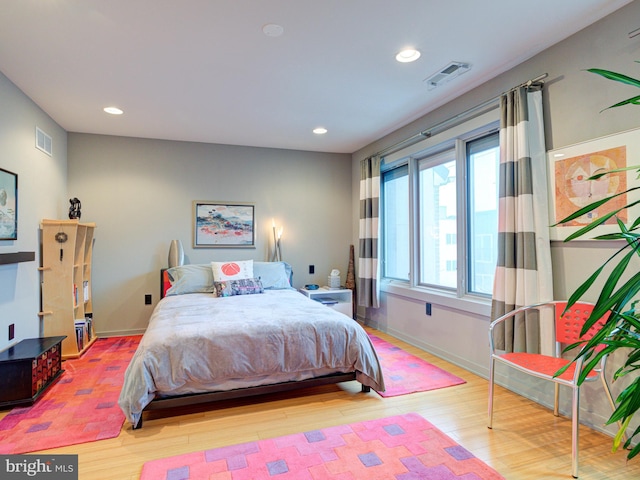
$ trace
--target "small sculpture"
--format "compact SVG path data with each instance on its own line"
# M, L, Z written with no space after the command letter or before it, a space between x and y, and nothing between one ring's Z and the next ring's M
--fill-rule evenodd
M81 203L79 199L75 197L71 199L70 198L69 217L71 219L80 219L81 215Z

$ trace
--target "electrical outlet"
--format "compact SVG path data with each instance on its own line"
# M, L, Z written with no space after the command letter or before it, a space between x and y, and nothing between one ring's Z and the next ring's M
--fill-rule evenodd
M315 266L313 265L309 265L309 274L314 274L315 272Z
M426 303L425 311L426 315L431 316L432 312L432 304L430 303Z
M145 305L151 305L152 303L152 295L150 294L145 294Z
M15 334L15 326L14 324L10 324L8 327L8 340L12 340L14 338Z

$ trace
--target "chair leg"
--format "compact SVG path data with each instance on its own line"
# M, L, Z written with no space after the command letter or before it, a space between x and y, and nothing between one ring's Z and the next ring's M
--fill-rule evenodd
M559 383L554 382L554 414L556 417L559 416L559 387L560 387Z
M602 370L600 376L603 387L612 410L612 412L615 411L616 407L612 394L607 381L605 377L605 369L606 359L602 365ZM622 434L622 442L626 442L627 438L626 434ZM622 422L618 420L617 424L619 429L622 429Z
M578 451L579 443L579 399L580 391L579 387L575 386L573 388L572 411L572 455L571 453L572 461L572 475L574 478L578 478L578 463L579 449Z
M488 408L488 428L492 429L493 411L494 384L494 376L495 360L492 356L490 363L489 378L489 385Z

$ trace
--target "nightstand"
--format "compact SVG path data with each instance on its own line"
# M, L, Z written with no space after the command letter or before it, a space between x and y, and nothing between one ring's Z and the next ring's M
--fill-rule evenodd
M327 287L320 287L319 289L313 290L302 288L299 291L311 299L327 306L346 315L351 319L353 314L352 305L352 290L348 289L331 289Z

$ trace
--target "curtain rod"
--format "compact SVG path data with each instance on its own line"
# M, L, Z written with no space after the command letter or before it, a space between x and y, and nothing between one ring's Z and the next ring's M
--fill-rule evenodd
M502 96L512 91L522 87L529 87L544 80L549 74L545 73L520 84L486 101L448 119L438 123L409 137L379 151L371 156L379 156L388 155L397 151L402 148L410 146L421 140L431 137L436 130L456 122L461 118L465 118L470 116L475 113L479 114L484 113L484 109L490 110L488 107L495 103Z

